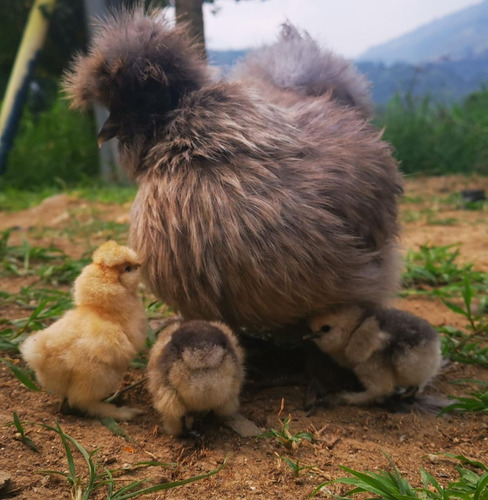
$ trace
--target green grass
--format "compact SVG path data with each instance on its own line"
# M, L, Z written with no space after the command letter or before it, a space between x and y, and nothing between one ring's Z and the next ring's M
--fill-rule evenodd
M426 500L430 499L437 500L457 499L462 500L488 500L488 468L481 462L470 460L460 454L456 456L449 454L445 455L458 460L461 464L456 467L459 477L458 481L450 481L445 487L433 476L421 467L420 474L423 487L415 488L405 479L389 456L385 454L390 464L391 470L381 470L377 472L361 472L345 466L339 467L351 475L322 483L312 492L309 498L314 497L321 492L325 492L335 499L364 498L364 494L370 499L398 500L417 499ZM329 490L327 486L340 483L353 487L343 496L336 495ZM476 469L482 470L479 474ZM468 468L462 466L467 464Z
M471 277L467 273L464 278L460 292L463 300L463 304L459 305L443 298L444 304L454 313L459 314L467 320L466 331L461 330L448 325L440 328L440 332L443 333L442 341L442 347L443 355L452 360L464 363L475 364L488 367L488 320L484 312L485 308L483 300L478 312L474 312L473 301L475 297L475 291L471 283ZM482 299L486 302L486 296Z
M289 415L283 419L281 419L281 414L284 409L284 401L282 398L281 406L278 417L281 427L279 430L273 428L259 435L257 439L268 438L274 438L278 443L289 451L293 451L297 449L301 442L304 440L312 441L314 437L313 433L303 432L292 433L290 428L291 420L291 415ZM290 463L288 463L289 467Z
M36 453L39 453L39 449L29 436L27 434L16 412L13 412L13 423L18 432L18 437L21 442L29 448Z
M71 284L80 273L83 268L90 261L89 256L85 254L81 259L74 259L70 257L62 250L52 245L45 247L33 245L24 240L21 245L9 245L9 240L11 233L11 229L0 233L0 272L2 276L35 276L41 282L54 287L63 284Z
M226 465L227 457L223 460L222 464L215 469L207 473L176 481L170 481L149 486L145 486L151 479L136 480L130 483L118 479L119 476L142 468L175 468L177 463L147 462L139 462L128 468L110 470L99 464L97 459L98 449L89 452L77 441L71 436L64 432L57 421L55 426L39 424L43 427L58 434L62 443L67 462L68 471L49 470L39 471L42 475L56 475L65 479L74 499L79 500L90 500L96 492L103 492L105 500L126 500L174 488L211 477L219 472ZM84 467L80 468L75 460L75 455L81 455Z
M401 170L406 174L419 173L426 175L437 175L453 173L465 173L488 174L488 89L470 94L463 102L449 106L436 106L427 98L416 100L410 96L403 98L397 96L390 101L386 109L377 119L378 126L385 127L384 138L394 146L395 154L399 161Z
M488 381L474 380L461 380L450 383L460 384L465 383L473 384L479 387L479 389L468 393L468 395L460 397L450 396L447 397L454 402L442 409L438 416L452 412L488 412Z
M37 120L26 108L23 114L18 133L8 159L8 167L6 173L0 179L2 187L25 188L33 190L41 187L50 187L56 184L64 187L84 180L96 178L98 174L98 155L95 137L95 128L91 116L78 114L68 110L68 103L59 97L51 108L42 112Z
M289 468L293 473L294 476L297 477L304 471L312 471L318 468L314 465L305 465L301 464L299 459L293 460L288 457L280 456L278 454L278 458L284 462Z
M430 245L424 244L417 251L409 250L406 255L405 262L406 268L402 277L403 288L401 294L402 296L415 295L429 295L441 297L461 296L464 281L466 277L475 291L480 294L488 292L488 274L474 270L472 264L459 264L457 260L460 254L461 244L454 244L443 246Z
M59 194L67 194L75 197L107 204L117 204L121 205L127 203L132 202L136 194L137 189L134 185L129 186L113 184L104 184L100 181L95 181L92 179L86 182L79 182L70 186L62 184L46 186L28 186L24 188L20 188L11 186L5 186L0 191L0 210L8 212L20 211L37 205L47 198Z

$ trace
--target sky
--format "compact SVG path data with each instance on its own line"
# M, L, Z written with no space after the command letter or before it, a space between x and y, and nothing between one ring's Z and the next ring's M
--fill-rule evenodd
M369 48L398 37L434 20L470 6L481 3L482 0L294 0L215 0L214 4L204 4L205 33L207 48L219 50L252 48L275 41L280 25L287 20L306 30L323 45L351 59L356 58Z

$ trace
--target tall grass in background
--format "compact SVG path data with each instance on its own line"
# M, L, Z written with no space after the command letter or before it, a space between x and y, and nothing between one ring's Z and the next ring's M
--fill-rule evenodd
M6 173L0 177L0 188L7 186L22 189L37 190L41 187L72 185L98 177L98 156L96 142L95 127L91 116L69 111L67 101L58 97L50 108L35 114L26 106L13 147L9 155Z
M376 120L376 126L385 127L384 138L392 144L401 169L406 174L422 173L430 175L457 173L471 174L475 173L488 175L488 88L469 95L462 103L446 106L436 105L428 97L420 101L410 96L393 98ZM6 175L0 176L0 189L12 188L38 191L42 187L54 187L60 189L82 183L89 185L99 183L98 158L96 146L95 127L91 115L69 111L67 102L60 97L56 97L52 106L36 114L26 107L13 148L10 153Z
M376 124L385 128L384 138L394 146L396 158L400 161L400 169L407 174L422 173L432 175L459 173L488 175L488 89L484 89L468 96L463 102L448 106L435 104L427 97L420 100L408 95L404 97L396 96L389 103L384 111L379 114Z

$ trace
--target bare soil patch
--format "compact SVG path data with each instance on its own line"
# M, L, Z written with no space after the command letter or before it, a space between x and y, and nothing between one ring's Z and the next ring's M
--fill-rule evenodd
M145 410L145 414L133 422L120 424L132 441L116 436L98 421L59 413L59 398L48 394L32 392L22 386L5 365L0 364L0 471L6 471L11 477L10 496L17 499L33 500L71 498L70 488L64 478L38 472L42 470L66 471L68 467L64 450L58 434L34 424L41 423L53 425L55 421L90 452L98 448L98 463L110 469L122 469L139 462L151 460L175 463L175 467L142 469L117 476L128 483L140 479L148 479L147 485L194 476L213 470L229 455L227 464L220 472L210 478L175 489L148 495L150 499L203 499L208 498L305 499L319 483L345 475L339 464L359 470L388 469L389 465L381 451L387 453L413 486L421 486L419 467L423 467L443 484L458 477L453 460L435 454L446 451L486 462L488 455L488 414L450 414L441 418L414 410L407 413L393 413L379 407L360 408L352 407L320 408L310 417L304 407L305 388L300 384L262 389L248 388L243 392L241 413L261 428L282 428L278 416L282 398L286 403L282 417L291 414L291 432L309 431L316 435L312 442L302 441L296 450L290 452L271 439L244 438L216 420L205 419L201 439L174 439L161 433L158 415L151 407L149 395L143 383L124 394L125 403ZM483 210L464 210L452 194L469 187L488 188L488 179L467 179L460 176L407 180L407 199L402 205L404 224L402 243L405 248L415 249L424 244L442 245L461 243L460 261L474 264L475 269L488 271L488 236L487 213ZM104 231L80 237L69 231L75 217L81 225L101 220L127 223L129 206L105 205L63 195L31 209L13 214L0 214L0 230L15 226L12 243L19 244L24 238L40 246L55 245L76 258L106 238ZM462 329L465 322L436 298L410 297L397 300L396 305L425 318L435 325L452 325ZM487 370L476 366L448 363L429 389L430 395L462 395L469 387L450 384L457 379L487 379ZM22 443L11 425L13 412L17 413L40 452L36 454ZM2 278L1 289L13 293L32 282L31 278ZM317 466L296 476L280 457L286 456L303 465ZM11 319L26 315L20 307L1 305L1 316ZM141 369L131 368L125 379L125 386L144 378ZM76 462L82 477L87 478L86 468L78 457ZM91 498L105 498L107 494L101 491ZM334 485L335 492L344 492L347 488ZM23 363L16 356L14 362Z

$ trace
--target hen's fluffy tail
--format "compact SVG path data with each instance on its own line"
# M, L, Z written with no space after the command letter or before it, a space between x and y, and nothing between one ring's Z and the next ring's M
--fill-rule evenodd
M290 90L309 96L320 96L330 92L335 99L343 105L355 107L367 118L372 117L372 104L370 94L370 85L366 78L360 73L351 62L319 46L317 42L306 32L301 33L296 27L287 22L283 25L279 39L275 44L257 50L253 52L237 65L233 72L233 76L239 78L254 78L284 90Z

